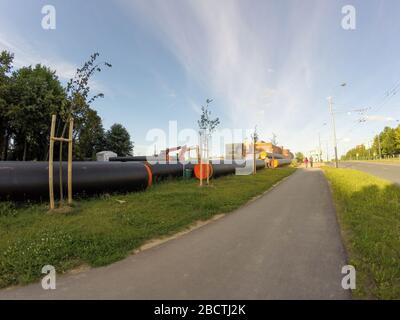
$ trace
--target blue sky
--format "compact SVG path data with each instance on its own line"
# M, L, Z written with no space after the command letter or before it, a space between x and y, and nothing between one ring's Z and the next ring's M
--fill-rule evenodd
M136 153L141 153L149 142L145 140L147 132L153 128L168 129L168 120L177 120L179 129L196 128L200 106L208 97L213 98L212 113L221 119L221 128L248 129L257 125L262 138L268 141L275 132L279 143L295 151L309 152L318 146L318 131L325 151L327 140L332 155L332 140L327 98L332 94L337 112L337 133L340 154L355 145L372 139L373 134L387 125L396 126L400 117L400 94L386 94L400 83L400 20L398 16L400 4L397 0L341 1L251 0L165 0L105 1L98 0L78 1L0 0L0 48L14 52L16 67L42 62L52 67L63 81L71 77L76 69L95 51L101 54L100 58L112 63L113 67L97 75L92 85L93 89L105 93L105 98L97 101L93 107L99 112L106 128L117 121L127 127L137 146ZM43 30L41 9L48 3L56 8L56 30ZM356 8L356 30L344 30L341 25L343 6L349 4ZM361 115L346 111L369 107L365 123L357 123ZM346 87L339 86L344 82L348 83Z

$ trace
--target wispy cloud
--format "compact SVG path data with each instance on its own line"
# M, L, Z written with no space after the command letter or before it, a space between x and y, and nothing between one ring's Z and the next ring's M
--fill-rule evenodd
M390 117L379 115L368 115L363 118L367 121L379 121L384 122L389 121L399 121L392 117Z
M223 105L232 125L238 128L249 128L259 123L261 133L268 134L273 130L283 132L287 126L296 125L299 119L306 116L303 111L311 104L310 88L314 86L314 66L312 52L320 23L319 11L323 5L316 5L313 12L302 12L308 18L300 23L292 11L287 14L288 22L276 21L274 15L266 10L263 18L271 21L270 30L261 33L259 26L245 14L241 1L210 1L206 0L198 1L151 1L135 2L122 1L124 8L147 25L159 38L184 68L191 79L195 79L215 97L215 104ZM279 36L287 37L291 32L295 33L287 48L281 48ZM275 61L280 61L281 66L275 66ZM284 59L276 58L280 54L284 55Z
M67 81L75 75L77 69L77 65L71 62L54 55L47 52L45 54L40 50L35 49L33 45L26 39L15 34L9 35L10 34L0 33L0 50L6 50L12 52L14 55L14 67L19 68L26 66L41 64L46 66L55 71L58 77L62 80ZM95 79L91 79L89 85L94 93L98 93L100 92L110 94L109 89Z
M14 65L18 68L25 66L34 65L39 63L47 66L56 71L57 75L62 79L68 79L74 76L75 72L77 68L74 64L59 58L59 57L44 55L33 48L26 39L22 39L16 35L8 36L4 33L0 33L0 50L7 50L15 54L14 61Z

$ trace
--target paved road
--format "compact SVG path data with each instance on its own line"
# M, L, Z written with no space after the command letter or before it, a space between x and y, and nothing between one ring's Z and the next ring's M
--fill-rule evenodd
M395 183L400 184L400 165L392 164L373 163L365 162L340 162L340 167L349 168L359 170L376 176L390 181Z
M299 170L268 193L231 214L180 237L106 267L93 269L74 275L59 276L57 280L57 290L45 291L37 284L16 289L0 291L0 298L43 299L47 298L62 299L211 299L345 299L350 298L349 292L341 288L341 267L347 263L327 182L319 169Z

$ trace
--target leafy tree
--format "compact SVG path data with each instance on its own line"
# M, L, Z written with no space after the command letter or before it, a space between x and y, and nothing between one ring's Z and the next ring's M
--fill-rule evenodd
M389 127L385 127L382 133L381 145L382 149L382 153L385 155L391 155L395 154L396 148L396 134L395 129Z
M396 154L400 154L400 124L395 130L395 140Z
M9 141L11 133L8 127L9 97L10 81L13 59L14 57L12 53L3 50L0 54L0 160L6 160L7 156Z
M296 158L297 163L303 163L304 157L303 153L299 152L298 151L295 155L295 160Z
M85 116L85 120L77 130L79 133L79 140L75 144L75 157L80 160L89 159L95 159L96 153L101 151L105 149L105 134L101 119L95 110L88 109Z
M345 160L368 159L371 155L371 150L366 148L365 145L361 144L363 145L359 145L354 148L350 149L346 154L346 155L342 157L344 161Z
M105 143L107 150L112 151L116 153L120 156L128 156L133 154L133 144L131 141L130 136L128 132L125 127L120 124L114 124L106 133L105 139Z
M44 66L39 64L34 67L23 67L13 73L10 88L10 104L8 113L9 121L9 129L13 134L14 145L13 158L19 160L35 159L42 160L46 157L48 145L49 119L49 115L58 112L60 107L65 101L65 95L64 90L55 74L55 72Z
M105 143L104 130L99 116L90 106L97 98L105 96L101 93L90 96L91 90L89 83L95 73L100 72L103 66L112 67L108 62L97 62L98 53L94 53L82 67L78 69L74 77L63 88L54 72L42 65L24 67L12 72L13 55L3 50L0 54L0 159L36 160L48 160L48 139L51 115L58 114L58 120L56 136L65 136L70 116L74 118L74 156L78 159L93 158L95 153L103 149ZM55 152L60 155L58 160L62 161L65 147L55 144Z
M345 160L354 159L368 159L379 156L381 154L387 156L391 156L395 155L400 154L400 125L396 128L385 127L384 130L374 137L373 144L369 149L364 146L366 145L360 145L353 148L348 151L345 156L341 157Z

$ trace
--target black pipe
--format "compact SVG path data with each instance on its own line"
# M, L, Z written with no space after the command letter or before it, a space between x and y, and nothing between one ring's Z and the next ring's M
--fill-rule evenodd
M218 177L220 176L234 174L237 168L243 168L246 166L252 168L253 164L253 160L224 160L226 161L218 160L212 160L209 164L209 177ZM260 170L265 168L265 162L262 160L256 160L256 170ZM203 178L207 176L206 172L206 168L207 164L203 162L203 170L202 172ZM200 166L196 166L195 171L196 177L199 178L200 176Z
M129 162L142 161L140 162L147 161L148 161L153 157L149 156L150 157L144 156L124 156L126 157L120 156L122 157L111 157L110 156L109 161L114 162Z
M167 164L158 163L154 164L149 164L152 172L153 177L153 181L159 181L166 178L178 177L182 177L183 175L183 169L184 171L183 165L178 163L172 164Z
M73 162L72 171L72 186L74 195L97 194L107 192L127 192L145 189L151 182L151 171L147 165L139 162L125 163L97 162ZM44 199L48 200L49 191L48 162L16 162L0 162L0 200ZM57 198L59 194L59 166L55 162L54 169L54 193ZM63 189L67 191L67 163L63 162Z
M136 156L132 157L115 157L109 158L109 161L114 162L146 162L150 166L152 173L153 177L153 181L159 181L166 178L178 177L182 177L184 169L194 169L195 163L191 162L182 164L182 163L175 161L166 162L164 161L155 161L156 158L144 156Z
M285 159L285 158L282 154L274 153L267 153L267 157L270 159L274 158L275 159Z

